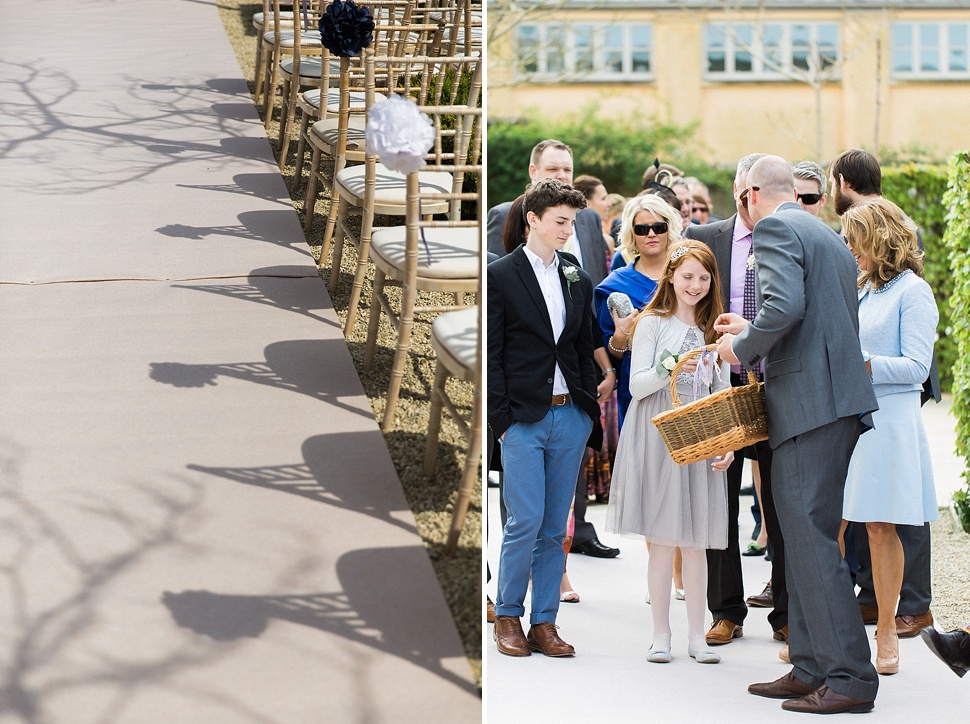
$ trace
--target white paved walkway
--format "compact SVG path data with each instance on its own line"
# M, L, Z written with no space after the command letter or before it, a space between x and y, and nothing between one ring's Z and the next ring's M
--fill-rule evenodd
M575 659L554 659L536 655L521 660L497 653L488 627L484 658L487 723L526 722L533 724L562 724L566 722L656 723L699 722L706 724L764 724L777 721L806 721L806 716L782 711L779 701L752 696L745 691L749 683L774 680L791 669L776 657L783 644L772 640L766 609L749 609L742 638L716 650L723 656L720 665L700 665L688 657L686 613L683 602L671 601L674 661L664 666L645 661L651 638L650 606L645 603L647 553L642 539L621 537L604 532L606 505L593 505L587 514L605 544L622 548L619 558L604 561L577 554L568 557L570 580L583 599L578 605L562 604L559 615L560 635L578 649ZM909 724L914 722L965 723L970 717L970 679L959 679L933 655L919 638L900 641L900 674L881 678L875 710L863 721ZM960 483L960 463L953 453L953 423L947 397L942 405L927 404L923 409L933 451L939 501L943 503ZM770 564L763 558L742 557L746 595L759 594L770 575ZM488 488L488 505L493 527L488 542L488 556L495 574L500 542L497 488ZM749 497L743 497L740 528L743 545L753 528ZM495 578L486 588L494 600Z

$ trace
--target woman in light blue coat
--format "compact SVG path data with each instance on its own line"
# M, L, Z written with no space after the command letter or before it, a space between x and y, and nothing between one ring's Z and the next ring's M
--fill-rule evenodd
M846 239L859 265L859 317L861 346L880 409L873 414L874 429L861 436L852 456L846 481L843 514L843 532L848 521L866 523L872 555L873 578L878 608L876 669L881 675L898 672L899 659L894 617L903 577L904 554L894 525L921 525L938 517L929 447L920 409L920 392L931 365L938 315L931 287L922 279L923 263L914 223L893 203L882 198L850 208L841 218Z

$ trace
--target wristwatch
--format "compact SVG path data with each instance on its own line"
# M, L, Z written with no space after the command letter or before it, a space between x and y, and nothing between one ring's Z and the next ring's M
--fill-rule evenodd
M605 379L610 372L616 373L616 371L614 367L610 367L602 370L602 375L604 379Z

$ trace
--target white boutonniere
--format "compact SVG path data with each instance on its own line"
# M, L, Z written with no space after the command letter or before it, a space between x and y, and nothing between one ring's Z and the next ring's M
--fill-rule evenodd
M755 266L756 262L754 254L750 254L747 258L746 267L747 270L752 270Z
M562 271L567 283L567 292L569 293L569 297L572 298L571 293L571 284L579 281L580 277L578 268L572 265L564 266Z
M679 356L670 352L665 348L662 352L655 370L660 378L663 379L670 376L671 373L679 360Z

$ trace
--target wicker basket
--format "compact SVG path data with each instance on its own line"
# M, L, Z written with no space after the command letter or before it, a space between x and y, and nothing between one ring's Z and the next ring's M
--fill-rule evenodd
M689 360L707 350L713 350L718 346L712 344L683 355L671 373L670 386L674 409L659 414L652 418L676 463L683 465L726 453L768 438L766 406L763 383L758 382L753 373L748 371L748 385L726 389L685 405L681 403L676 388L676 379L683 365Z

